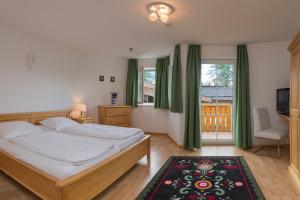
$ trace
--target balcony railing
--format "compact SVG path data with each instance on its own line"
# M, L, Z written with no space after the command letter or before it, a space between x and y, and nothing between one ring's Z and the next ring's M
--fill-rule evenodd
M201 130L204 132L231 132L232 130L232 104L228 103L217 104L209 103L202 103L201 122Z

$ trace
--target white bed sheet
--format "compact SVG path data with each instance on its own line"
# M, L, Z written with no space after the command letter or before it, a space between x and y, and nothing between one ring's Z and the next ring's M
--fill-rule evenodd
M144 133L145 132L141 131L137 133L136 134L125 139L120 140L118 139L113 139L99 138L86 136L82 136L70 134L71 135L75 137L92 138L96 139L94 140L98 140L98 139L103 141L115 143L120 149L121 150L122 150L135 143L140 140L144 137ZM53 131L53 129L51 129L42 125L39 125L40 129L41 127L43 131ZM61 131L55 130L60 133L68 134L69 133Z
M107 139L103 138L101 139L102 141L111 142L116 144L120 150L122 150L139 141L140 140L144 137L144 133L141 131L136 134L125 139L119 140L111 139ZM83 137L85 136L80 136Z
M19 159L55 177L61 180L76 174L92 166L97 164L106 159L112 156L120 151L118 147L116 147L112 149L96 159L92 161L82 165L76 166L68 162L59 161L42 156L36 153L30 151L11 143L10 142L6 140L0 139L0 148L5 151Z
M36 133L28 135L13 138L9 140L9 142L30 151L52 159L65 162L69 162L75 165L81 165L87 163L104 155L112 149L113 149L116 143L99 140L95 140L91 138L82 138L74 137L71 135L64 134L53 131Z
M142 130L135 128L123 127L108 125L99 124L91 123L86 123L84 124L80 124L68 126L61 129L58 129L64 132L66 132L70 134L77 135L92 137L102 138L117 139L125 139L136 134Z

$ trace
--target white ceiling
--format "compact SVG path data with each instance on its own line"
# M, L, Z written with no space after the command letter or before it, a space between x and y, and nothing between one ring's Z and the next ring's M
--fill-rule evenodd
M135 49L134 54L140 57L149 57L162 55L169 51L176 43L187 42L192 42L204 44L235 44L243 42L249 43L288 40L300 29L300 0L167 0L163 1L173 5L176 10L171 19L173 24L168 26L158 23L148 22L145 5L153 1L141 0L0 0L0 18L26 30L65 44L71 46L92 52L107 53L120 56L129 56L129 46Z

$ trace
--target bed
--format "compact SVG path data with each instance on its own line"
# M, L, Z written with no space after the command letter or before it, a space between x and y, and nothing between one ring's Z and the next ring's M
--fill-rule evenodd
M125 173L142 158L147 154L147 162L150 163L150 136L144 136L143 138L132 144L124 148L119 152L97 164L87 168L82 171L62 180L18 159L13 155L5 151L0 149L0 169L5 173L43 199L68 200L79 199L91 199L100 193ZM45 112L25 113L0 115L0 122L11 121L26 121L36 125L42 120L49 117L59 116L70 117L70 111L56 111L54 112Z

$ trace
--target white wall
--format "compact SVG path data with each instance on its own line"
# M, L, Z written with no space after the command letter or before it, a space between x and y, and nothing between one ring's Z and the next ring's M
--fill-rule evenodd
M285 130L288 130L288 122L277 114L276 109L276 89L289 87L289 65L290 55L287 50L289 43L287 40L282 42L263 43L257 44L252 44L248 45L248 52L250 68L250 88L251 106L251 110L256 107L267 107L270 115L272 125L277 128ZM256 139L254 141L255 144L270 143L270 141L264 141Z
M83 102L87 104L88 115L98 119L97 105L110 105L111 101L111 92L118 92L117 104L124 105L125 101L126 86L127 68L127 59L119 57L114 57L102 55L91 55L86 58L86 62L85 71L81 73L82 84L79 97L80 96ZM99 75L103 75L105 77L104 82L99 82ZM110 77L115 76L115 82L110 82Z
M142 129L146 132L167 133L168 133L168 111L164 109L154 109L154 107L149 105L141 105L137 108L135 108L132 114L132 123L133 127L141 128Z
M72 98L81 83L76 81L80 75L77 71L82 65L82 58L80 54L68 48L37 37L33 37L19 29L12 27L0 22L0 79L1 102L0 107L0 113L23 112L34 111L56 110L69 108L72 104ZM27 70L25 56L30 52L36 52L36 61L33 68L29 73Z
M127 68L126 59L113 57L91 55L91 56L79 51L55 42L39 37L15 27L0 22L0 88L1 96L0 113L7 113L36 111L59 110L72 108L75 103L82 102L87 103L88 109L88 113L96 117L96 105L110 104L110 91L117 91L119 94L119 103L124 104L126 72ZM25 56L31 52L36 52L36 61L33 68L29 73L27 70ZM105 82L98 82L98 75L105 75ZM116 76L116 82L112 84L109 80L110 76Z
M202 59L236 59L236 50L235 46L231 45L202 45L201 50L201 55Z

